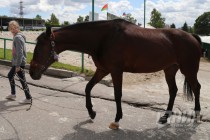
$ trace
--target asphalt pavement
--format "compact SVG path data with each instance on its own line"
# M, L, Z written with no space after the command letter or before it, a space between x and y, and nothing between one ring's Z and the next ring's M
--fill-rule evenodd
M159 139L164 140L166 139L171 140L182 139L186 140L190 139L195 140L210 140L210 117L209 113L210 103L210 97L208 96L209 90L208 74L210 75L209 67L201 66L203 71L203 72L198 75L203 79L201 82L203 86L202 90L204 94L201 96L202 118L201 123L195 123L193 118L189 117L193 114L194 103L184 101L180 90L175 102L174 110L175 114L170 117L167 124L163 125L158 124L157 121L164 112L165 109L168 102L168 90L163 77L158 80L148 82L131 89L123 89L122 107L124 113L123 118L120 122L120 130L110 130L108 127L110 123L115 119L116 107L114 100L113 87L109 87L103 84L97 84L92 91L93 103L94 109L97 113L96 117L92 122L89 117L85 105L85 87L88 81L83 78L78 76L70 78L54 78L44 74L40 80L34 82L26 72L26 76L33 99L33 104L31 110L26 111L30 105L22 105L18 103L19 100L24 99L23 91L17 88L17 97L16 101L9 101L5 99L6 95L10 94L10 89L8 80L6 77L10 67L0 64L0 140L84 140L146 140L148 139L155 140ZM183 82L182 76L178 74L178 87L182 86ZM187 114L189 116L183 116L182 113ZM16 79L16 83L19 84L19 83Z

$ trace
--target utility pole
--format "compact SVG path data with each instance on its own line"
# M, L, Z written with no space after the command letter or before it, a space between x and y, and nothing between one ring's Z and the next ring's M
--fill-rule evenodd
M24 1L20 0L20 8L19 6L20 12L19 11L20 18L23 18L24 13L23 10L24 6L23 8L23 2Z

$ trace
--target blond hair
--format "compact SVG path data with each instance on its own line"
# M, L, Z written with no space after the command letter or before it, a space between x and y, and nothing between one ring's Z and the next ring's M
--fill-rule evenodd
M18 22L14 20L13 20L9 22L9 30L14 29L18 29L19 31L20 27L20 26Z

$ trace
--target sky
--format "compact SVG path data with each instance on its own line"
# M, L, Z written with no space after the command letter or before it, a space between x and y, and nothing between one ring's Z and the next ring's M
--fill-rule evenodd
M196 19L205 12L210 12L210 0L146 0L146 23L150 22L151 12L155 7L159 11L166 20L165 21L166 24L170 25L173 23L178 27L182 27L185 22L190 26L194 25ZM81 16L86 17L92 9L92 0L22 0L24 8L23 7L24 17L27 18L35 18L38 13L43 19L50 19L50 14L54 13L61 23L65 21L69 21L71 23L75 23L78 17ZM144 24L144 0L94 0L95 12L99 13L99 20L106 20L106 13L109 12L118 16L122 16L124 12L129 13L136 19L138 23ZM0 0L0 15L14 16L19 17L19 4L20 0ZM101 8L108 3L108 11L101 11Z

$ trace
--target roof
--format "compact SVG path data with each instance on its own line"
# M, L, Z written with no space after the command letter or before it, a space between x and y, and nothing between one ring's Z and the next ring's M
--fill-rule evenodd
M156 28L148 24L145 24L145 28L152 29L156 29ZM144 28L144 25L139 26L143 28Z
M46 21L44 19L40 19L26 18L22 18L14 17L10 17L0 16L0 19L7 19L11 20L9 19L16 20L29 20L42 21Z
M209 43L210 43L210 36L200 36L200 37L202 41L202 42Z

